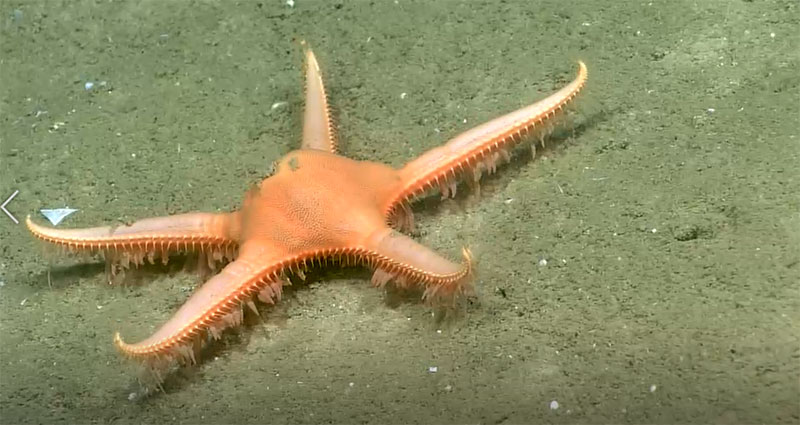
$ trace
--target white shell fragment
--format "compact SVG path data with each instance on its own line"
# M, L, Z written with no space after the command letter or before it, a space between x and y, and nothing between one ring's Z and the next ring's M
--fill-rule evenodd
M49 220L52 225L56 226L65 218L73 213L78 211L77 209L69 208L60 208L56 209L40 209L40 213Z

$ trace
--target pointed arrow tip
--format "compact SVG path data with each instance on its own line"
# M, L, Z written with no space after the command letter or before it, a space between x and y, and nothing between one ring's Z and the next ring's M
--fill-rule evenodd
M40 209L40 213L49 220L52 225L57 226L64 218L79 210L70 208L60 208L56 209Z

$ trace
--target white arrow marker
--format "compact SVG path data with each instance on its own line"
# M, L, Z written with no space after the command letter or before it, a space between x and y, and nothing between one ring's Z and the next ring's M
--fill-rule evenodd
M9 203L19 192L19 190L16 190L15 192L0 205L0 209L17 224L19 224L19 221L5 208Z
M64 218L79 210L70 208L61 208L57 209L40 209L40 212L56 227Z

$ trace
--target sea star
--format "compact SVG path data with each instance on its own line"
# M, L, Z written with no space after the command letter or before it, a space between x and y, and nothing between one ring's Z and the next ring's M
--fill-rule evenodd
M113 340L122 353L145 363L157 372L175 361L195 363L195 352L227 328L241 323L245 306L258 313L252 298L271 304L279 299L288 273L304 277L304 271L314 264L364 265L375 270L372 282L379 287L391 281L402 287L415 285L424 288L423 299L453 298L469 290L474 267L469 249L463 248L463 263L455 264L396 230L409 230L413 222L409 203L437 189L444 199L455 194L457 182L462 179L476 188L482 171L494 172L499 159L509 158L509 151L530 134L538 136L531 146L535 156L535 143L550 133L554 120L584 87L588 73L581 61L576 79L545 99L495 119L460 134L442 146L430 150L398 169L376 162L351 160L339 154L319 64L310 48L305 45L305 107L301 149L290 152L274 165L274 173L248 192L239 211L218 214L194 213L144 219L125 226L78 229L46 228L26 219L27 226L36 238L78 252L101 253L117 271L158 258L166 264L169 255L184 252L200 252L209 262L230 261L223 269L198 289L168 322L147 339L130 345L116 333Z

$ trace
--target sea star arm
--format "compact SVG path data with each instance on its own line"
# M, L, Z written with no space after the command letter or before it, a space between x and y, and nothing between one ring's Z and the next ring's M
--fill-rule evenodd
M101 253L109 259L121 261L125 267L129 263L142 264L146 257L151 263L158 256L165 264L170 253L190 251L201 251L209 254L209 262L226 257L232 257L237 246L240 230L240 214L236 212L215 214L209 213L193 213L143 219L129 225L100 227L77 229L61 229L45 227L34 223L29 215L26 219L26 224L29 230L36 238L75 252Z
M258 313L251 297L255 296L263 302L272 303L280 298L283 284L288 284L282 277L284 272L298 265L299 259L289 257L282 259L277 258L276 252L251 243L248 249L243 247L240 256L199 288L165 324L149 337L137 343L130 344L125 342L117 332L114 337L115 344L121 352L127 356L141 361L151 366L156 373L173 360L195 362L195 352L209 340L208 336L219 338L225 328L241 324L244 305Z
M400 171L403 183L384 210L389 217L402 204L424 194L429 190L437 188L441 190L443 198L454 195L457 179L465 177L468 183L478 183L482 169L493 172L500 157L509 157L509 151L520 142L527 134L536 133L543 143L543 138L552 127L554 119L578 94L584 86L588 75L587 68L583 62L579 62L579 70L576 78L566 86L540 101L485 123L460 134L442 146L430 150L405 165Z
M450 298L469 291L473 272L472 256L469 250L465 248L462 253L465 261L461 264L454 263L415 241L407 236L387 227L375 231L366 241L366 262L376 269L371 282L377 286L382 286L392 279L398 286L422 285L425 289L423 299Z
M312 50L303 42L305 57L305 107L303 121L303 132L302 149L311 149L320 150L332 153L337 153L337 144L326 93L319 65Z

